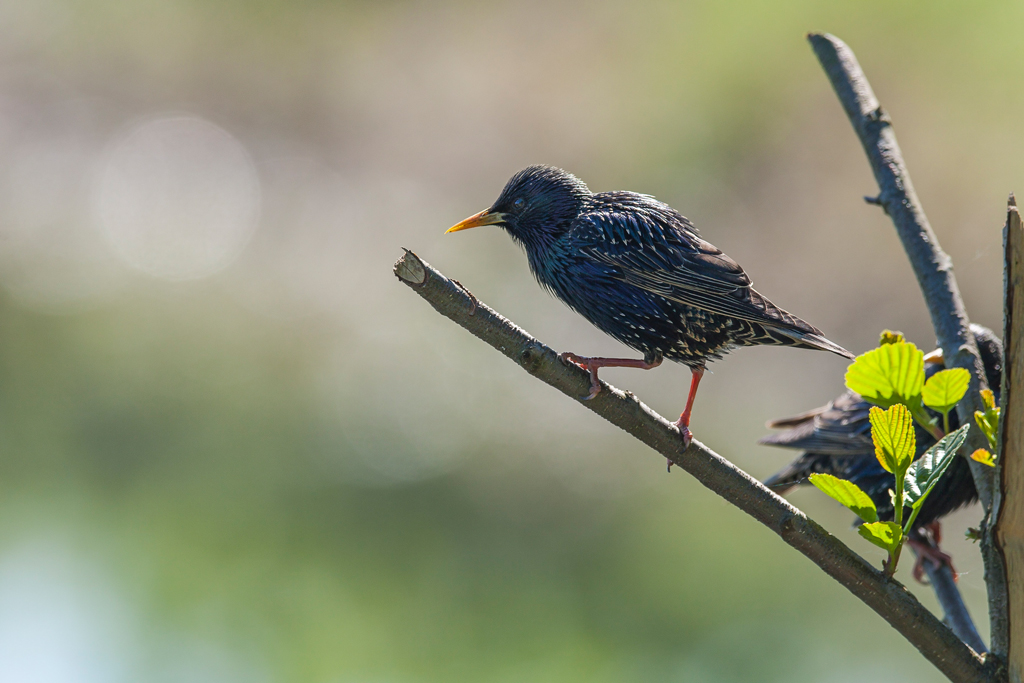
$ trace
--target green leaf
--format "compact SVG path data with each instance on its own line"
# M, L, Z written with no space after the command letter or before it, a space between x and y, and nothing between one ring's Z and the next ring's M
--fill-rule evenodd
M968 390L970 379L970 372L963 368L952 368L935 373L925 384L922 391L922 397L925 405L941 413L946 414L961 400Z
M904 482L907 499L913 508L919 508L927 496L957 456L958 451L965 441L971 425L965 425L944 437L909 466Z
M983 402L987 409L991 410L996 408L995 404L994 393L991 389L985 389L980 392Z
M878 519L876 506L869 496L853 482L841 479L829 474L813 474L808 478L814 486L852 511L866 522L874 522Z
M995 459L991 452L985 449L977 449L970 455L971 459L989 466L994 467L995 465Z
M869 419L871 426L871 433L876 455L883 468L890 472L902 477L912 461L916 448L916 440L913 424L913 419L907 407L901 404L896 404L884 411L874 406L869 411Z
M904 335L900 331L883 330L880 336L879 346L903 342L905 341Z
M974 415L976 423L985 435L992 449L997 449L998 435L1001 409L997 407L989 407L984 412L980 411L975 411Z
M884 344L884 345L858 356L849 367L845 376L846 386L869 402L885 409L900 402L906 404L912 411L921 404L921 394L924 383L923 353L913 344L905 341Z
M895 552L902 540L902 529L895 523L890 521L880 522L866 523L861 525L858 529L859 534L867 540L877 546L887 551L891 554Z

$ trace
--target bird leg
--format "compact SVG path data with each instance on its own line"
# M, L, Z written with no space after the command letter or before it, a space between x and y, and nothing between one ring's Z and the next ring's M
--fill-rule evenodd
M914 548L917 558L911 574L920 583L925 584L924 577L925 573L924 566L925 561L932 562L937 565L947 565L953 573L954 580L958 579L958 574L952 564L951 556L941 551L938 546L941 541L941 527L939 522L935 521L919 530L919 535L910 535L906 541Z
M571 362L581 367L589 372L591 379L591 390L588 395L581 397L581 400L591 400L601 392L601 385L598 375L598 369L602 367L626 367L644 369L649 369L659 366L663 359L661 355L648 356L643 359L628 359L597 357L582 357L570 352L559 353L559 359L565 362Z
M690 418L693 405L699 384L705 370L703 367L691 367L692 377L687 402L684 410L679 419L675 424L683 438L684 442L684 447L688 447L692 439L692 434L689 429Z

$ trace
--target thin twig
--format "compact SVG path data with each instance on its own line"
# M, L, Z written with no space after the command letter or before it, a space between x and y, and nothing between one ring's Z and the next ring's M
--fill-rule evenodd
M960 424L972 424L974 411L984 409L979 390L986 388L985 374L949 257L941 248L914 190L888 115L880 105L852 50L838 38L827 34L810 34L808 38L863 146L880 189L878 201L892 219L922 290L947 367L963 367L971 372L971 388L957 407ZM997 493L992 468L970 460L971 469L986 517L983 522L981 547L985 570L991 631L991 652L1004 659L1007 651L1006 574L1002 557L993 541L991 516ZM980 430L971 430L964 452L986 447L986 441Z
M698 479L701 483L769 528L853 593L886 620L952 681L966 683L990 680L983 660L898 582L887 577L788 502L695 439L686 450L677 428L630 394L605 384L594 399L582 402L577 398L588 393L590 385L589 373L574 365L563 363L551 349L465 291L409 251L395 265L395 274L442 314L501 352L529 372L641 441Z
M957 586L955 576L948 563L941 563L925 558L923 562L923 568L944 611L944 621L957 636L978 653L986 653L987 649L978 632Z

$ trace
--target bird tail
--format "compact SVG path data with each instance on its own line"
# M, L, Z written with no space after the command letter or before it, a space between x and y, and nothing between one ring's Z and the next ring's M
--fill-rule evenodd
M821 350L830 352L852 360L855 358L854 354L824 337L819 331L811 332L807 332L791 328L773 327L771 331L786 338L790 345Z
M764 327L765 331L779 343L785 345L828 351L852 360L856 357L845 349L824 337L821 331L798 317L778 307L762 295L752 289L748 289L749 295L752 303L763 311L765 318L757 321Z
M804 413L790 417L776 419L766 422L766 428L773 429L787 429L803 425L822 413L829 409L829 405L818 407ZM759 440L758 443L769 445L774 445L776 442L774 438L780 435L770 435Z

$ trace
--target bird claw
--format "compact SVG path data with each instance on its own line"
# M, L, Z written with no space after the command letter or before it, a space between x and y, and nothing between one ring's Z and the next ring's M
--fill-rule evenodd
M570 363L579 367L589 372L591 376L591 389L588 395L578 397L583 401L587 401L596 397L601 391L601 384L596 375L596 370L589 366L589 358L579 356L571 352L563 352L558 354L558 358L564 363Z
M913 540L908 540L917 552L917 558L912 570L912 576L919 583L923 585L928 585L928 581L925 580L925 571L924 562L931 562L937 567L944 565L948 566L954 577L954 581L958 580L959 575L953 565L951 556L930 544L920 542Z
M678 430L683 441L683 446L684 450L688 448L692 441L693 437L692 433L689 429L688 426L676 424Z
M571 363L586 370L588 368L586 364L586 359L571 352L562 352L558 354L559 360L567 364Z

